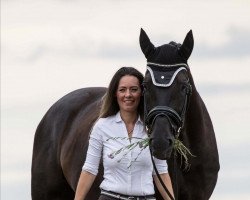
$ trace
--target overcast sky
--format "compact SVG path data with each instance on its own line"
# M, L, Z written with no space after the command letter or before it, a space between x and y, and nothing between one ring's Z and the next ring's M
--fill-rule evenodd
M215 127L221 162L221 170L215 191L211 199L220 200L250 199L250 171L250 134L248 126L250 117L250 25L250 2L245 0L201 1L194 0L184 1L156 0L106 0L100 1L70 0L2 0L1 4L1 199L11 200L15 199L30 200L30 173L33 139L36 127L45 113L53 103L63 96L72 91L80 88L94 86L107 86L114 72L122 66L134 66L144 73L146 61L140 49L138 40L141 26L145 30L153 43L157 46L171 41L182 42L187 32L192 28L195 42L193 53L188 61L197 87L208 108Z

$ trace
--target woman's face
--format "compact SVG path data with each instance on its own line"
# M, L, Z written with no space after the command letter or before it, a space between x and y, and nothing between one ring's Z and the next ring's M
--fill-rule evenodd
M140 86L138 78L134 76L130 75L125 75L120 79L116 93L117 101L121 112L137 112L137 109L140 101L141 93L142 92Z

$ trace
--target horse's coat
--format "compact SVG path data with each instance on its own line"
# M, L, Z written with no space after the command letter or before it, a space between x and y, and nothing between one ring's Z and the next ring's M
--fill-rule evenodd
M42 120L37 128L34 141L32 167L32 199L37 200L65 200L74 199L74 194L81 170L85 158L88 145L88 141L89 133L94 122L98 116L102 96L103 96L107 88L86 88L72 92L62 98L51 107ZM99 189L98 187L103 176L98 176L87 198L90 200L98 199Z
M70 93L62 98L51 107L41 121L36 131L34 140L32 164L32 200L67 200L74 199L74 195L81 170L83 164L85 159L88 145L88 139L90 131L99 113L101 103L101 99L106 92L106 88L85 88ZM209 115L203 102L196 90L190 71L187 72L193 90L188 109L186 113L186 122L180 138L196 157L190 157L191 168L187 171L183 171L180 166L180 157L177 157L177 166L173 161L173 153L168 161L170 174L175 186L175 193L178 194L178 200L208 200L215 186L219 167L218 155L213 128ZM148 42L149 40L144 31L142 29L140 40L141 47L148 61L164 64L177 64L181 62L186 62L192 51L192 38L189 33L181 46L175 43L172 43L155 48L153 44ZM103 168L100 166L100 171L90 191L87 196L86 200L97 200L99 196L100 192L99 186L102 179ZM184 76L183 72L179 72L176 76L173 84L178 85L177 83ZM155 125L160 131L165 130L161 123L165 119L159 119ZM166 102L170 102L173 105L177 104L164 94L163 97L166 97ZM157 200L162 200L157 190L156 192ZM168 136L164 132L161 137ZM148 77L148 71L145 76ZM159 95L156 90L156 95Z

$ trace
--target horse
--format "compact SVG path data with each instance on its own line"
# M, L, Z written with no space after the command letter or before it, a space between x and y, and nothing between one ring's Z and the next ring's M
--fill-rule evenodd
M147 60L147 68L143 85L144 89L144 94L145 110L144 108L145 125L149 133L150 141L149 145L153 155L157 158L167 160L169 171L174 187L175 198L179 200L207 200L211 195L216 184L219 167L219 159L215 136L212 123L205 105L198 93L195 87L187 61L193 49L193 36L191 31L187 34L182 45L172 42L156 47L152 44L144 30L141 29L140 38L140 43L141 49ZM97 120L103 98L108 88L100 87L91 87L76 90L64 96L52 105L40 122L36 130L34 138L31 172L31 195L33 200L67 200L74 199L75 192L78 181L87 152L89 135L94 122ZM182 156L175 152L174 145L177 138L194 154L189 159L189 166L188 170L184 170L182 166ZM99 186L103 178L103 167L100 163L99 172L90 190L87 195L86 200L93 200L98 199L100 192ZM156 200L163 200L156 187Z
M152 43L144 30L141 30L140 41L141 48L147 60L147 70L145 75L144 84L145 122L148 127L151 141L151 150L154 156L160 159L166 159L169 167L169 171L174 187L174 193L177 200L205 200L209 199L215 187L217 180L219 168L219 157L215 135L211 119L204 103L196 89L187 61L193 51L194 42L192 30L187 33L182 45L172 41L168 44L156 47ZM183 160L182 155L173 152L175 139L181 140L192 156L188 160L188 170L182 167Z

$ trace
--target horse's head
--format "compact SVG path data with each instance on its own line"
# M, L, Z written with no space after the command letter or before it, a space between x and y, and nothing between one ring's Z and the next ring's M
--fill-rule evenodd
M191 92L191 86L189 82L188 68L187 61L192 52L193 46L193 39L192 30L188 33L182 45L174 42L157 47L154 46L150 41L144 30L141 29L140 40L140 46L147 60L147 70L145 75L144 86L145 122L148 129L148 133L150 134L150 147L153 155L159 159L167 159L170 157L174 144L174 140L179 134L184 124L184 120L189 96Z

